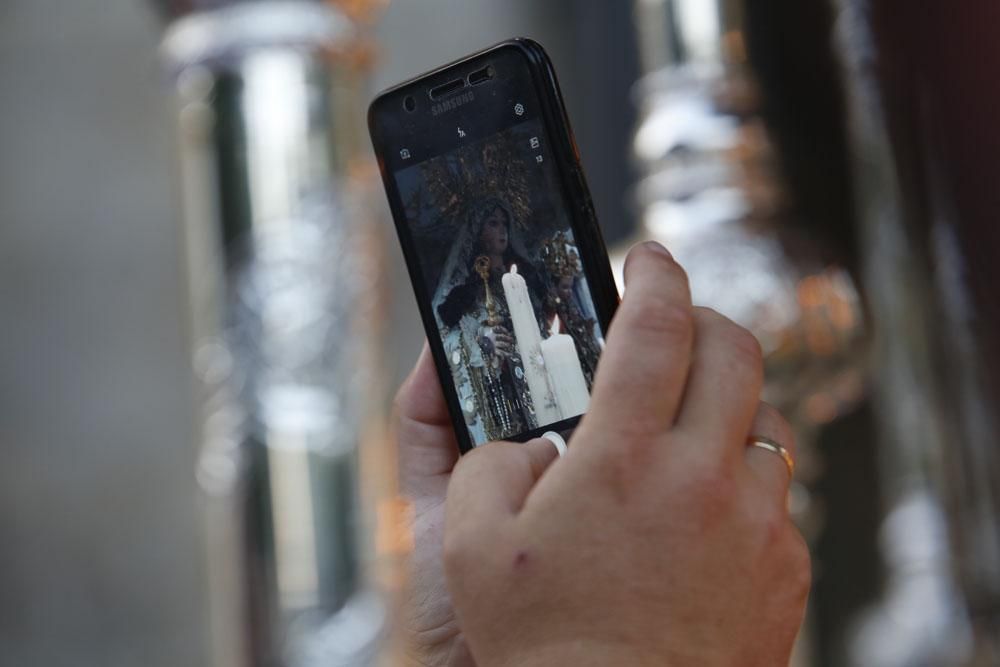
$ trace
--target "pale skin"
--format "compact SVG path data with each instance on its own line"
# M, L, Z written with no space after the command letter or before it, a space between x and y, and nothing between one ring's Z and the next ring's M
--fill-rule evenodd
M568 454L560 460L549 442L489 443L458 460L452 427L427 350L396 398L403 492L414 501L416 542L405 619L409 664L498 666L571 665L786 665L804 612L811 577L808 550L787 515L788 470L779 456L745 444L749 434L770 438L795 453L791 429L778 413L760 401L762 366L760 347L749 333L711 310L692 307L685 274L662 247L645 243L632 250L625 268L627 291L610 330L594 386L591 408L572 437Z

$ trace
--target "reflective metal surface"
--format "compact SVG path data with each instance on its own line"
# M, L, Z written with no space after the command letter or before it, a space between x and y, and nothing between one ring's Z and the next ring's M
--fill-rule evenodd
M217 665L358 665L374 663L385 621L386 608L366 571L373 557L372 520L359 504L359 453L377 396L374 351L378 295L361 204L351 174L357 109L337 96L352 89L343 59L355 34L353 23L328 5L259 1L186 15L168 27L162 46L165 62L176 78L184 146L188 252L194 308L195 364L204 386L204 450L197 476L210 500L214 636Z
M635 7L646 76L637 87L642 117L633 149L645 175L635 189L646 235L663 240L689 270L695 301L721 310L756 333L768 355L766 398L786 411L804 442L800 482L791 495L793 515L813 545L827 544L825 515L843 514L843 508L823 507L816 492L830 472L814 441L821 427L852 408L870 386L874 432L866 434L875 455L841 470L837 485L853 483L842 470L862 473L874 463L876 478L857 491L880 494L881 504L858 507L879 523L878 551L865 560L855 551L853 572L817 553L817 581L829 594L832 570L882 583L878 593L843 595L818 641L799 648L798 662L873 667L992 665L1000 661L1000 509L1000 456L996 447L1000 320L995 306L997 189L988 182L1000 169L989 82L1000 68L990 31L1000 22L1000 11L984 3L920 13L895 0L838 0L832 3L833 46L843 71L824 82L846 89L846 108L824 110L848 131L848 166L856 210L856 256L839 265L807 233L814 226L791 213L792 181L782 170L794 162L774 137L781 124L807 125L794 117L809 86L792 87L778 104L765 99L748 57L746 24L777 23L784 15L801 13L793 3L689 2L682 0L639 0ZM768 32L771 57L795 60L827 46L802 45L788 31L822 36L808 24L783 25ZM804 158L814 163L833 159L813 151ZM815 187L844 192L832 179ZM762 109L786 106L763 121ZM872 520L867 516L854 519L860 527Z
M768 399L786 409L804 430L828 421L854 404L862 394L858 372L864 332L859 298L851 277L840 267L828 264L800 233L787 208L787 195L772 141L760 113L760 93L746 57L742 24L742 7L740 2L687 2L679 0L642 0L636 4L642 60L648 71L636 88L641 117L632 149L644 175L634 190L643 228L638 235L662 240L688 270L695 302L720 310L755 333L769 358Z
M788 413L806 442L813 430L853 406L862 395L861 374L865 328L858 294L851 276L841 267L827 262L811 241L797 230L798 222L790 212L779 160L760 112L760 92L746 56L742 2L689 2L682 0L642 0L636 3L636 17L646 75L635 88L641 114L632 149L644 175L634 190L642 226L639 236L660 239L687 269L695 303L715 308L750 329L759 339L767 357L769 380L765 397ZM624 253L615 262L620 272ZM809 476L808 462L801 472Z
M995 665L1000 659L1000 455L997 448L997 321L993 287L996 277L995 186L978 180L996 175L995 142L994 116L983 112L994 103L989 83L1000 68L993 37L1000 14L989 3L964 5L959 12L899 12L899 3L875 0L838 0L838 44L846 75L864 242L864 268L878 333L874 347L875 397L879 406L882 451L881 470L886 486L883 552L890 581L886 591L857 627L852 648L853 665Z
M633 194L642 225L636 238L655 238L668 247L688 273L694 303L718 310L754 333L764 349L767 372L764 399L781 409L793 424L801 448L790 503L792 513L807 539L816 540L823 529L823 511L809 488L822 474L824 463L814 442L821 427L853 409L863 397L867 328L856 283L843 265L831 261L816 240L808 234L792 206L781 157L763 115L765 100L748 56L743 1L637 0L635 7L641 59L646 73L635 87L640 116L632 148L641 176ZM796 664L812 664L814 660L806 632L797 651ZM620 278L625 253L624 247L612 259Z

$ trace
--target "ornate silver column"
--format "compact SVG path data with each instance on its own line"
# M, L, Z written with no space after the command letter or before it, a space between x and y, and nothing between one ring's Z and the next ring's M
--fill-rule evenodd
M210 578L216 665L360 665L373 663L385 621L385 605L371 581L372 520L359 503L359 451L379 399L376 354L379 297L375 261L358 192L365 192L355 154L364 132L356 75L350 63L357 25L332 6L305 2L250 2L215 6L183 15L167 28L161 51L178 91L192 320L196 369L204 390L203 454L197 475L206 493L212 570Z
M939 138L955 132L921 108L915 113L917 133L894 132L901 102L913 102L901 93L929 96L933 87L910 89L893 79L890 62L901 54L876 19L890 4L869 0L834 0L837 17L836 45L844 75L864 253L861 260L876 331L873 343L873 401L879 410L880 472L885 490L880 546L887 579L878 599L855 623L849 646L850 664L859 667L995 665L1000 659L1000 508L997 491L1000 471L996 440L1000 428L985 353L996 342L976 340L985 305L975 299L961 232L960 197L948 187L954 177L941 159ZM968 5L959 22L940 28L933 15L892 27L896 38L918 26L937 36L939 29L961 44L969 23L990 17L989 5ZM959 60L939 60L936 52L924 61L939 64L948 76L957 76L961 68L977 68L982 84L991 80L990 68L982 69L972 48ZM973 105L978 99L945 100L946 105ZM903 71L918 81L917 64ZM911 42L924 58L927 43Z
M863 393L861 372L865 331L858 293L849 274L839 266L823 263L808 238L798 235L775 151L760 113L760 94L745 53L742 0L636 0L635 9L644 77L635 86L640 116L632 151L642 176L635 189L635 202L640 214L640 237L660 239L688 270L695 303L713 307L751 330L762 344L769 369L765 398L789 415L806 444L815 427L828 422L856 403ZM804 480L811 476L810 449L805 447L800 467ZM624 251L612 259L620 272Z
M643 75L635 87L639 116L632 149L640 176L633 195L641 223L637 237L659 239L688 271L694 303L716 309L753 332L762 345L768 374L763 397L790 418L801 448L790 500L792 514L808 540L819 536L823 514L808 489L823 467L813 441L819 428L853 407L863 396L866 334L859 293L845 268L824 262L813 241L798 230L776 150L760 113L763 101L746 53L743 0L636 0L634 6ZM808 629L800 640L795 664L809 664ZM619 278L625 247L612 256Z

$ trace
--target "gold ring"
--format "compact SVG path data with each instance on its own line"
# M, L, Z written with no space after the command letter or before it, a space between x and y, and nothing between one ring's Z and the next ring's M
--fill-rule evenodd
M790 453L784 447L770 439L760 436L751 436L747 441L747 446L757 447L773 453L781 457L786 465L790 478L793 476L795 467L794 461Z

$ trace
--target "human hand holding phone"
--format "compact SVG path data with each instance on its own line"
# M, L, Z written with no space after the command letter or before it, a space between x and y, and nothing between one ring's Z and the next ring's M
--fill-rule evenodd
M631 251L626 267L627 292L613 322L595 382L592 408L579 424L567 456L545 470L548 460L522 445L498 443L472 451L456 465L448 491L444 553L446 574L464 640L480 665L786 665L804 613L810 578L809 553L786 511L789 470L779 456L746 444L749 436L771 439L791 451L794 442L787 422L759 400L762 378L761 350L750 333L710 310L692 307L685 274L662 247L646 244Z
M459 453L453 426L429 349L426 344L414 368L401 387L394 402L393 421L398 443L401 493L412 504L414 547L408 562L407 588L403 606L403 650L406 664L422 667L474 667L475 663L457 622L445 579L442 555L446 490ZM492 443L498 446L518 447L514 452L530 456L540 468L555 458L555 450L547 440L535 440L524 444Z
M445 581L442 558L445 496L452 470L460 455L454 428L426 342L416 365L401 387L394 402L393 421L398 443L400 490L412 507L414 547L408 561L407 586L404 597L402 619L404 664L425 667L471 667L475 665L459 629Z
M430 349L461 452L498 440L528 441L546 432L572 430L589 404L590 390L605 332L619 298L552 64L542 47L529 39L512 39L434 70L380 93L369 107L369 125L385 188Z
M402 487L414 506L415 543L406 613L408 658L419 665L480 665L585 664L779 664L786 659L802 616L809 578L807 553L784 508L789 474L779 457L793 446L788 424L760 402L761 352L750 334L711 311L692 308L684 274L660 247L635 249L627 269L630 291L610 333L618 296L551 65L540 46L528 40L511 40L388 90L372 103L368 123L430 346L396 400ZM546 441L527 440L547 430L563 431L580 423L568 458L546 472L556 452ZM449 491L446 566L442 566L445 490ZM782 447L746 447L749 434L782 443ZM473 454L455 469L458 449ZM458 616L445 586L446 568Z

